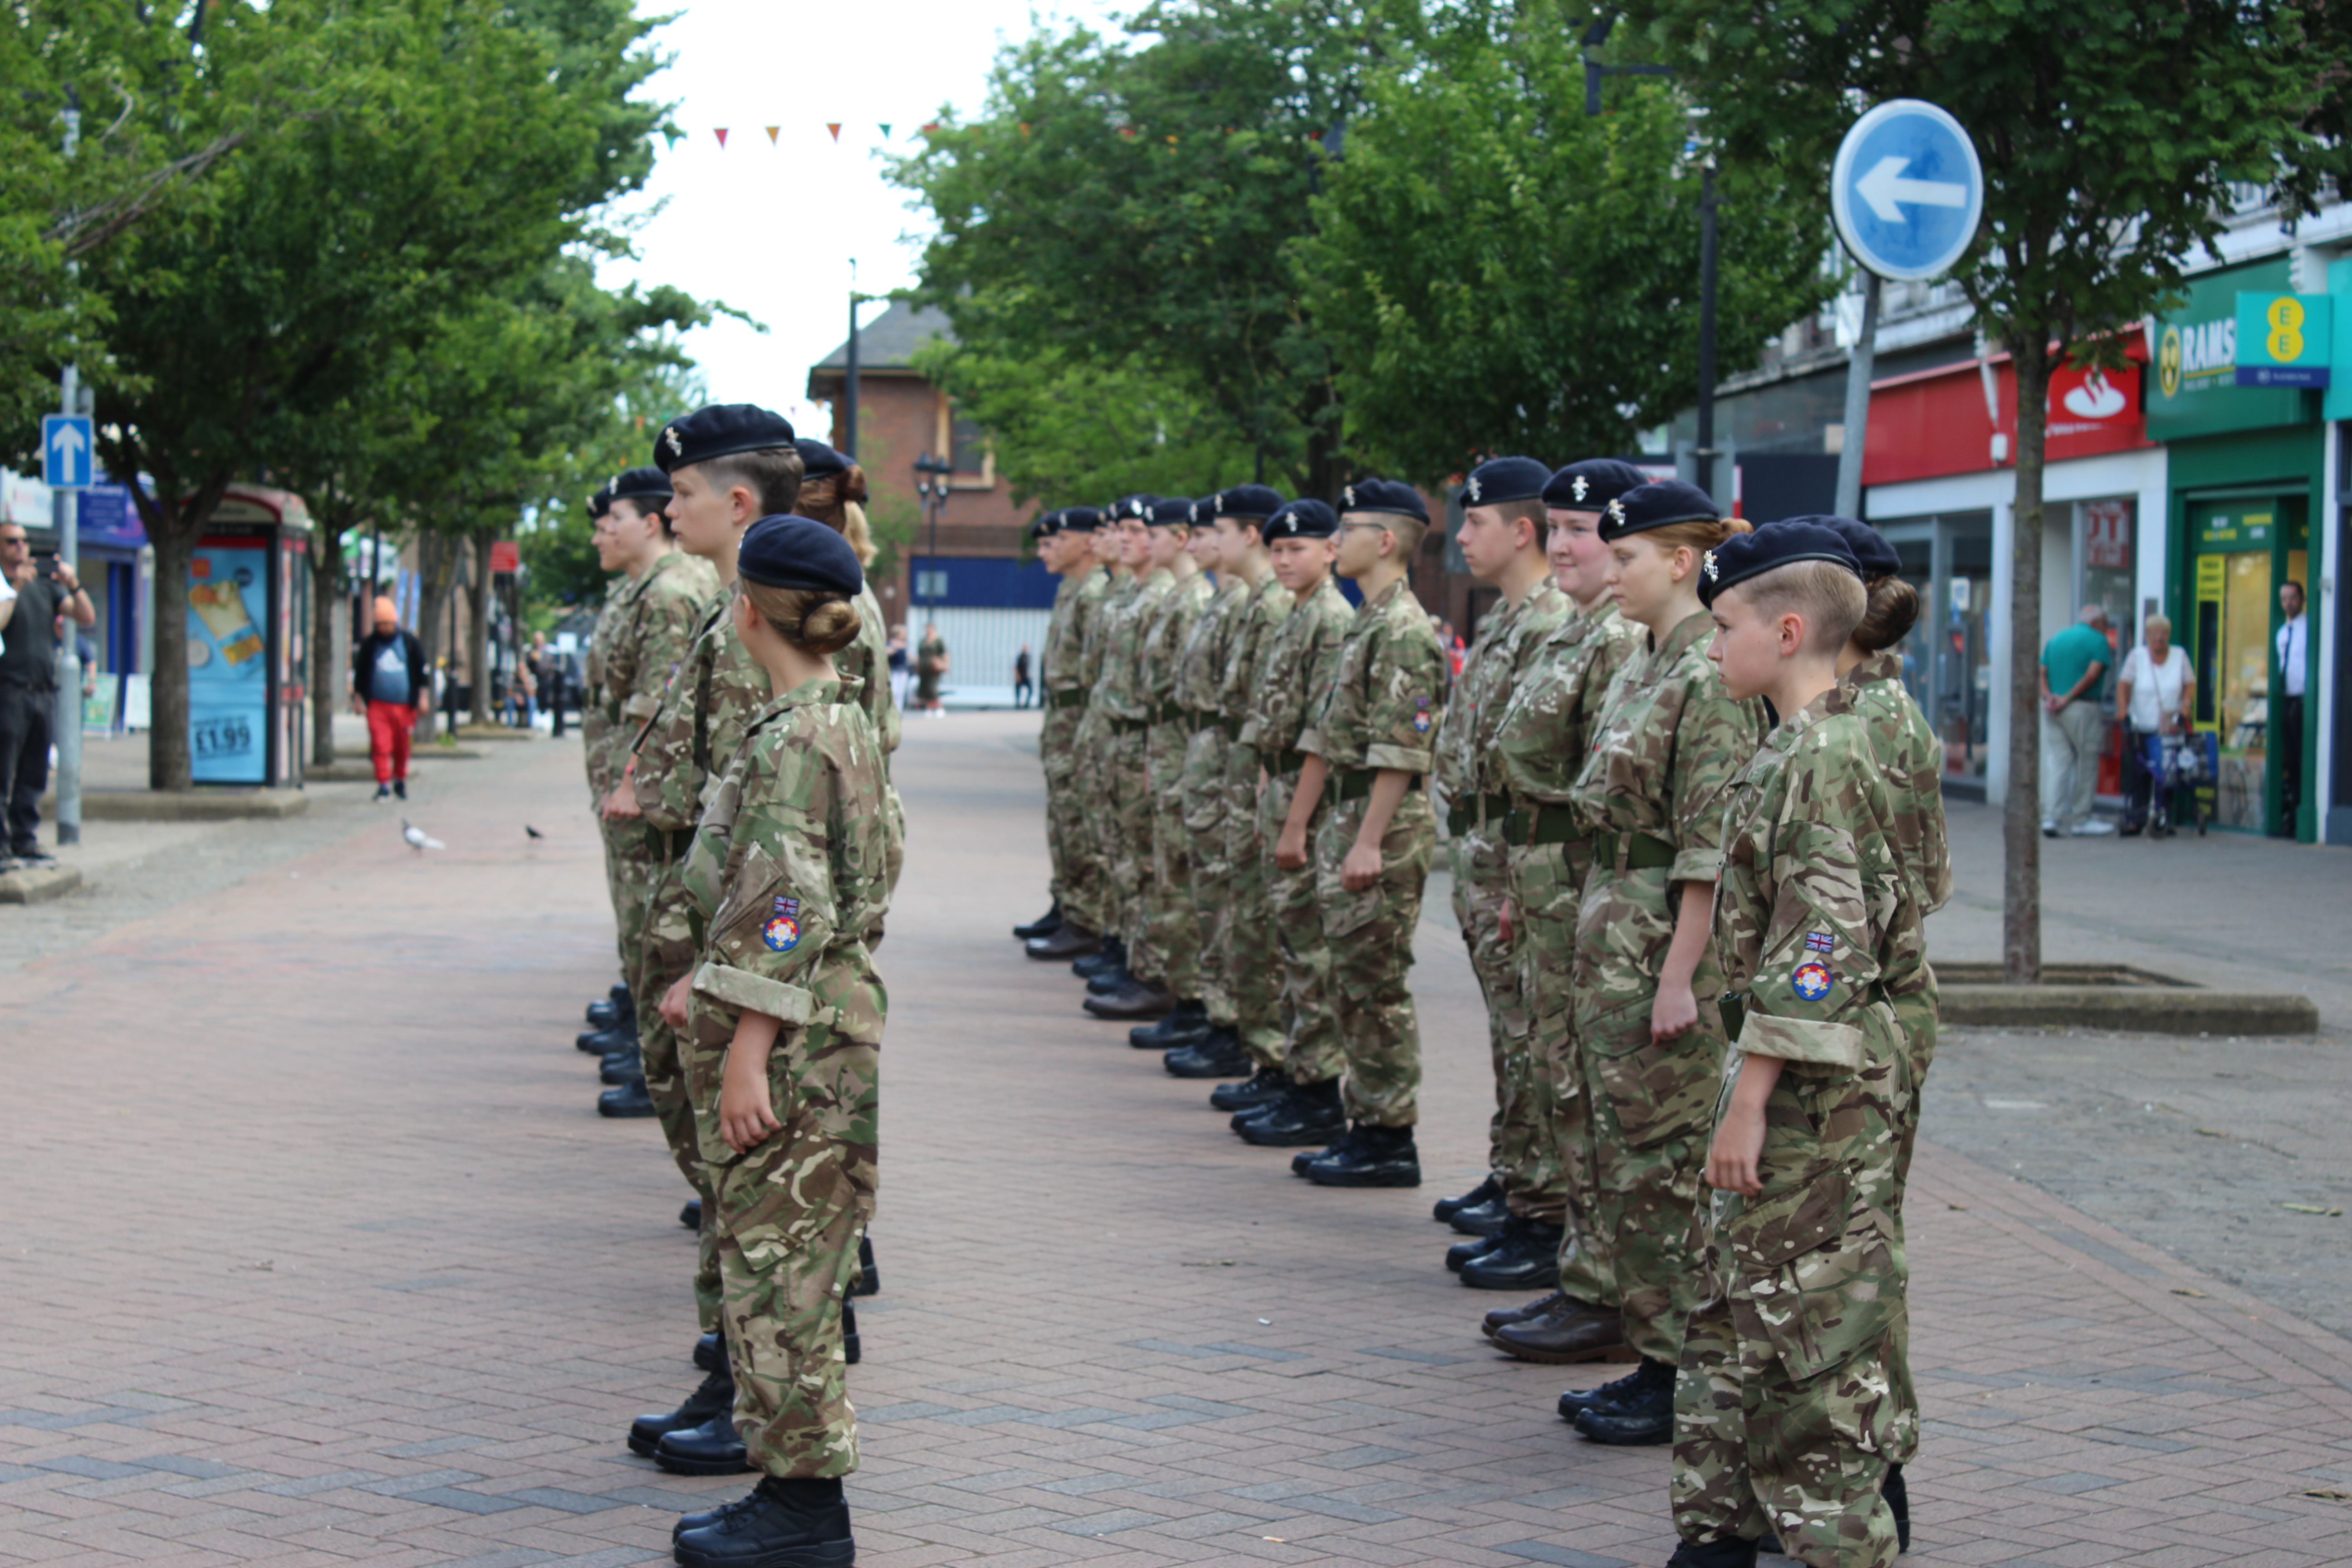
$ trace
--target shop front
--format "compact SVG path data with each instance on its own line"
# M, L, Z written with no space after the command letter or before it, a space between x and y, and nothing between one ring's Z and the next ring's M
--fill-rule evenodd
M2326 489L2327 445L2319 391L2242 384L2236 321L2241 294L2293 293L2291 263L2283 258L2198 277L2187 287L2181 309L2155 319L2149 331L2158 367L2147 410L2150 433L2168 442L2171 455L2166 522L2174 563L2161 596L2177 644L2189 655L2198 682L2193 722L2218 741L2220 775L2209 805L2217 826L2317 842L2327 826L2316 778L2321 702L2285 700L2290 685L2321 696L2318 636L2302 638L2303 679L2286 683L2277 655L2290 583L2315 601L2306 625L2316 630L2323 604L2314 571L2313 524Z
M1864 514L1896 547L1923 609L1906 648L1906 682L1942 740L1947 792L1997 803L2006 798L2013 513L2016 389L2013 368L2005 355L1874 384L1864 464ZM2137 601L2161 592L2164 539L2140 520L2164 515L2166 458L2149 443L2142 412L2143 342L2122 344L2125 364L2103 369L2062 368L2053 379L2045 446L2042 607L2037 647L2095 603L2105 608L2118 663L2136 636ZM2121 741L2111 726L2099 773L2101 794L2119 793Z

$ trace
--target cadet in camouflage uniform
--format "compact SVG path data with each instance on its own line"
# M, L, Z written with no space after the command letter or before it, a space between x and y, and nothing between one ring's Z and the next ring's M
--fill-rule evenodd
M1752 754L1765 725L1759 703L1728 699L1704 653L1712 627L1696 595L1703 555L1741 525L1719 522L1713 500L1688 484L1667 480L1630 489L1607 508L1601 531L1613 561L1607 578L1623 614L1648 633L1612 687L1574 799L1595 840L1578 925L1574 1029L1584 1061L1594 1161L1591 1222L1614 1278L1627 1342L1643 1359L1628 1379L1562 1399L1561 1407L1585 1436L1609 1443L1662 1443L1671 1439L1673 1382L1685 1320L1696 1299L1700 1262L1692 1215L1725 1042L1715 1007L1721 977L1708 947L1713 885L1720 867L1724 790Z
M607 564L609 547L604 530L611 499L608 491L600 488L586 503L601 568L615 574L608 581L595 631L591 632L583 663L579 721L591 814L598 823L609 897L618 913L619 894L612 859L612 844L602 819L602 805L610 793L608 726L603 709L602 628L612 624L613 608L630 580L614 566ZM610 995L589 1005L590 1032L579 1036L579 1048L600 1054L625 1047L634 1040L634 996L627 988L628 958L622 952L620 966L625 978ZM616 952L620 949L616 920Z
M1262 874L1266 883L1270 924L1241 931L1241 938L1272 944L1283 961L1280 1015L1286 1022L1287 1040L1280 1065L1264 1067L1247 1082L1224 1086L1212 1095L1212 1105L1234 1111L1233 1131L1253 1144L1284 1147L1326 1144L1345 1127L1339 1083L1346 1066L1331 1001L1330 955L1323 942L1312 860L1284 867L1275 853L1299 792L1304 759L1297 745L1316 703L1330 688L1353 611L1332 580L1339 517L1321 500L1304 497L1279 508L1261 528L1273 575L1289 601L1288 614L1264 643L1240 742L1252 750L1266 778L1257 802ZM1311 843L1328 810L1318 791L1307 795L1303 835Z
M881 745L854 686L835 678L828 656L854 639L861 568L848 542L824 524L803 518L766 517L743 534L732 629L756 658L773 693L751 719L698 828L686 871L702 938L690 991L690 1086L719 1215L728 1342L738 1370L733 1415L749 1464L764 1478L742 1504L680 1521L674 1553L688 1568L766 1562L848 1562L854 1548L839 1479L857 1468L856 1422L845 1386L843 1310L877 1189L878 1066L886 995L871 953L887 911L887 817Z
M1038 706L1045 710L1039 734L1038 751L1045 786L1045 813L1051 902L1046 915L1013 929L1014 937L1025 941L1056 931L1063 921L1067 875L1066 845L1056 825L1056 804L1066 773L1054 762L1054 752L1067 740L1067 726L1055 730L1048 700L1041 697ZM1046 510L1032 519L1025 531L1040 563L1058 580L1043 639L1044 648L1038 673L1041 680L1055 644L1070 619L1070 605L1078 588L1076 576L1066 572L1063 542L1059 539L1060 510Z
M789 508L799 490L803 471L788 421L749 405L714 405L670 423L656 441L656 456L677 489L669 506L677 539L686 551L711 563L723 584L706 605L690 647L653 721L638 741L632 784L646 844L660 869L650 896L644 956L647 1002L643 1013L647 1089L680 1165L703 1198L694 1293L705 1333L719 1329L721 1288L717 1221L705 1152L693 1122L691 1042L680 1037L659 1005L681 1005L698 947L691 895L678 871L719 773L770 693L765 673L745 650L729 621L739 540L759 516ZM675 1412L640 1418L631 1428L630 1447L688 1473L733 1473L743 1466L729 1415L735 1391L724 1355L701 1387ZM671 1441L693 1445L698 1457L680 1464L664 1455Z
M1523 1289L1555 1278L1563 1234L1551 1132L1534 1056L1517 931L1505 919L1511 894L1505 827L1510 804L1499 765L1496 741L1511 698L1529 675L1545 640L1573 609L1553 581L1543 552L1548 519L1542 497L1552 470L1531 458L1506 457L1482 463L1468 475L1459 546L1474 575L1502 592L1500 600L1487 610L1448 702L1435 744L1436 778L1446 801L1454 913L1486 1004L1497 1109L1490 1123L1490 1169L1497 1176L1507 1216L1487 1247L1465 1254L1459 1271L1465 1285L1488 1289Z
M1147 882L1151 868L1155 802L1150 789L1149 742L1153 710L1144 684L1141 648L1161 599L1174 584L1173 575L1152 563L1150 514L1165 500L1147 498L1126 504L1120 524L1121 559L1135 581L1130 592L1114 601L1108 617L1100 677L1091 702L1100 707L1108 734L1100 774L1108 797L1104 840L1117 889L1123 963L1083 1005L1093 1016L1123 1020L1165 1013L1175 1004L1146 935L1150 910Z
M1349 487L1336 564L1364 594L1341 647L1334 682L1297 745L1304 758L1298 791L1326 793L1329 809L1313 842L1317 902L1330 963L1332 1008L1347 1065L1342 1103L1351 1128L1321 1154L1297 1156L1293 1168L1322 1186L1415 1186L1421 1178L1413 1133L1421 1074L1419 1027L1407 980L1424 886L1434 851L1435 824L1424 784L1446 689L1447 658L1407 580L1408 566L1427 526L1426 506L1410 485L1373 478ZM1302 848L1306 811L1295 797L1276 855L1287 858Z
M650 897L661 866L645 835L632 784L634 742L654 718L671 677L687 658L700 614L718 587L717 573L708 562L676 551L662 510L670 498L669 481L657 468L643 467L615 476L609 486L614 500L609 525L635 553L654 552L652 561L621 600L614 629L604 641L604 670L614 766L603 816L624 882L621 932L630 955L628 976L634 994L651 994L643 963ZM636 1073L598 1097L599 1114L614 1119L657 1116L641 1058ZM683 1126L682 1108L670 1118L674 1154L682 1147L675 1135ZM667 1037L656 1022L639 1026L640 1044L648 1034ZM654 1071L674 1073L674 1064L657 1062ZM692 1181L689 1157L679 1159Z
M1583 1059L1573 1033L1575 945L1580 906L1592 856L1589 833L1570 804L1605 694L1633 645L1635 629L1620 616L1605 584L1608 553L1598 536L1602 507L1647 479L1622 462L1594 458L1554 473L1543 492L1550 528L1547 552L1557 583L1575 608L1546 639L1497 728L1495 762L1512 804L1506 826L1512 912L1536 1062L1538 1113L1546 1125L1538 1145L1545 1162L1530 1179L1529 1213L1561 1225L1556 1291L1528 1305L1487 1313L1483 1326L1492 1343L1522 1359L1561 1364L1618 1354L1624 1343L1613 1271L1602 1257L1590 1217L1593 1159Z
M1092 541L1094 560L1102 570L1103 588L1085 627L1076 684L1086 695L1075 742L1087 784L1087 808L1079 819L1084 852L1092 863L1099 897L1101 949L1094 955L1074 954L1074 970L1087 976L1090 987L1097 976L1108 985L1124 982L1126 897L1119 877L1109 772L1118 750L1119 731L1102 700L1113 628L1122 618L1140 583L1125 561L1124 513L1139 498L1126 498L1103 510Z
M1755 1561L1756 1542L1769 1530L1786 1553L1815 1568L1886 1568L1897 1559L1906 1521L1891 1458L1915 1443L1918 1412L1891 1365L1906 1314L1906 1268L1895 1205L1895 1124L1906 1050L1889 998L1925 958L1920 910L1896 847L1896 806L1881 775L1867 725L1835 677L1834 658L1864 605L1858 565L1834 531L1797 521L1728 541L1711 556L1715 658L1731 693L1769 700L1786 716L1730 791L1714 933L1737 1023L1706 1166L1707 1280L1682 1348L1671 1496L1682 1565ZM1802 634L1793 652L1780 645L1793 615Z
M1202 936L1205 999L1210 1029L1204 1037L1163 1058L1167 1071L1182 1078L1220 1078L1280 1064L1283 1037L1278 1016L1279 956L1262 938L1272 928L1257 817L1258 757L1241 739L1259 652L1290 602L1272 571L1259 530L1283 502L1265 486L1232 487L1202 502L1195 536L1209 536L1221 589L1214 624L1206 618L1187 649L1184 680L1201 726L1188 757L1185 794L1195 839L1194 901Z
M1101 514L1096 508L1080 506L1053 512L1054 529L1040 547L1052 551L1046 563L1061 576L1039 677L1045 709L1040 746L1047 786L1048 834L1055 870L1054 893L1062 916L1057 928L1033 940L1026 950L1033 959L1076 958L1095 951L1106 929L1104 876L1088 820L1094 805L1087 751L1082 738L1089 687L1085 678L1087 644L1100 616L1112 580L1096 556Z

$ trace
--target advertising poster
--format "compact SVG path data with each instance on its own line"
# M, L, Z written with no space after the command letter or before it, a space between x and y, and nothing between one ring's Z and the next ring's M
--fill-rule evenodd
M199 783L265 784L269 719L268 669L263 627L267 623L268 552L263 546L216 544L200 545L192 562L188 636L192 776Z

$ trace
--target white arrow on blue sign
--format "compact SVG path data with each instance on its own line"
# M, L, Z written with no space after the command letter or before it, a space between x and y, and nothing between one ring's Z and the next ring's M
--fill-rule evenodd
M45 483L53 489L82 489L91 484L94 463L92 420L85 416L53 415L43 417L42 444Z
M1985 184L1979 156L1968 133L1948 111L1920 100L1895 100L1874 107L1854 124L1842 142L1832 169L1832 210L1842 242L1863 268L1890 280L1922 280L1942 275L1961 257L1972 240L1981 217Z

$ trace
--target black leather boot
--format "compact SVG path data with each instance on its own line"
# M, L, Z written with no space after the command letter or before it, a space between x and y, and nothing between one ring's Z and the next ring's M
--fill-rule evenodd
M1445 1263L1448 1269L1458 1274L1469 1262L1499 1244L1500 1238L1499 1234L1493 1236L1474 1236L1449 1247L1445 1255Z
M693 1365L707 1372L725 1372L730 1368L722 1332L715 1331L697 1337L692 1355Z
M1558 1409L1562 1420L1572 1422L1586 1409L1611 1405L1638 1388L1647 1368L1657 1364L1644 1359L1632 1373L1612 1382L1587 1390L1564 1392L1559 1398Z
M586 1009L586 1022L594 1029L609 1028L617 1022L634 1017L633 997L625 981L612 986L607 994L589 1004Z
M1036 920L1013 928L1013 936L1024 942L1048 936L1058 931L1065 922L1061 902L1056 897L1046 913Z
M679 1407L672 1412L640 1415L630 1426L626 1445L633 1453L653 1458L661 1441L671 1434L695 1428L715 1417L731 1417L735 1386L722 1350L718 1364Z
M1499 1245L1466 1263L1461 1273L1463 1284L1475 1289L1521 1290L1535 1289L1559 1277L1559 1250L1564 1237L1564 1226L1521 1217L1509 1221L1498 1237Z
M1506 1199L1497 1192L1496 1195L1481 1203L1456 1210L1446 1221L1459 1234L1493 1237L1500 1233L1510 1217Z
M1032 940L1024 946L1026 956L1034 960L1045 961L1087 959L1099 952L1102 941L1097 933L1076 922L1065 920L1053 932Z
M1318 1185L1342 1187L1418 1187L1422 1178L1412 1128L1371 1126L1357 1123L1354 1136L1324 1155L1307 1160L1302 1173Z
M672 1431L661 1437L652 1455L658 1467L673 1473L691 1475L721 1475L743 1473L749 1470L745 1444L737 1433L732 1415L730 1381L730 1406L696 1426Z
M1634 1385L1607 1405L1591 1404L1574 1417L1576 1431L1592 1441L1616 1446L1645 1446L1667 1443L1672 1439L1675 1367L1644 1358L1629 1381Z
M1490 1173L1476 1187L1459 1196L1442 1198L1433 1206L1433 1216L1440 1222L1450 1221L1455 1214L1465 1209L1473 1208L1502 1196L1498 1179Z
M1251 1058L1234 1028L1219 1026L1193 1044L1164 1054L1164 1069L1172 1076L1187 1079L1224 1079L1249 1068Z
M1277 1099L1292 1087L1292 1079L1286 1069L1274 1067L1259 1068L1254 1075L1244 1080L1220 1085L1209 1097L1209 1102L1213 1109L1237 1113L1235 1131L1240 1118L1251 1115Z
M583 1053L603 1056L636 1045L638 1037L634 1016L618 1022L611 1029L584 1032L576 1037L575 1046Z
M1132 1028L1129 1033L1129 1045L1136 1048L1166 1051L1192 1046L1207 1037L1212 1029L1204 1003L1197 1000L1180 1000L1172 1011L1155 1023Z
M1116 1021L1159 1017L1171 1012L1179 1005L1174 995L1162 984L1147 982L1130 975L1124 986L1108 993L1089 995L1082 1005L1086 1012L1098 1018Z
M1667 1568L1756 1568L1760 1547L1759 1542L1726 1538L1702 1543L1680 1542L1668 1561Z
M1265 1147L1305 1147L1328 1145L1344 1131L1346 1125L1338 1079L1294 1086L1286 1095L1244 1120L1237 1118L1235 1130L1246 1142Z
M1101 938L1096 950L1091 953L1075 958L1070 966L1073 973L1090 982L1097 976L1115 968L1123 970L1125 956L1124 943L1117 937L1106 936Z
M642 1076L632 1076L621 1086L604 1090L598 1098L597 1109L600 1115L610 1119L638 1119L656 1116L656 1111Z
M617 1086L644 1076L641 1055L636 1049L615 1053L602 1059L599 1080L607 1085Z
M702 1206L701 1198L688 1199L678 1215L679 1223L683 1227L698 1232L701 1223Z
M786 1479L768 1477L740 1504L716 1510L713 1522L692 1529L681 1529L673 1538L675 1560L685 1568L847 1568L856 1557L848 1512L838 1479Z

